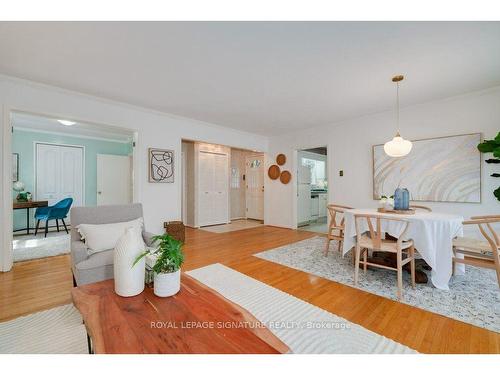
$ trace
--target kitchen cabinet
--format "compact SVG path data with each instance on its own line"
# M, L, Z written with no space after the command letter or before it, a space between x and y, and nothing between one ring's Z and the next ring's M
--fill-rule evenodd
M319 194L319 203L318 201L319 209L319 217L326 217L327 215L327 214L328 194L327 193L323 194Z
M311 196L310 204L311 212L311 219L314 220L318 219L319 215L319 196Z
M321 192L322 193L315 193L311 194L310 205L311 220L316 220L320 218L323 218L327 216L327 212L328 196L326 192L325 193Z

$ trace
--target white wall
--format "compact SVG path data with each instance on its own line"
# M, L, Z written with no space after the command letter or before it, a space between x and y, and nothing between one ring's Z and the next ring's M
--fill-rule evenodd
M0 251L0 270L9 270L12 264L11 243L12 214L10 170L11 162L9 112L15 110L93 123L111 125L139 131L137 150L138 158L135 173L135 187L138 199L143 205L147 230L160 233L163 229L163 221L174 220L181 218L181 178L180 173L181 139L198 140L241 148L266 151L268 141L266 137L229 129L215 125L162 113L48 86L0 75L0 119L1 123L0 144L2 148L0 155L0 163L2 182L0 189L1 202ZM147 149L150 147L170 149L175 151L175 182L171 184L149 183L147 172Z
M329 188L329 201L356 207L375 207L377 202L372 199L372 164L371 145L383 143L392 138L395 132L395 112L385 112L329 125L271 138L269 145L270 164L274 163L273 157L279 153L285 153L288 159L286 168L296 172L296 154L293 150L328 145ZM401 133L405 138L414 139L481 132L484 139L492 139L500 130L500 86L491 89L451 98L401 109ZM296 208L296 191L294 179L288 186L266 179L266 224L295 228ZM493 190L500 185L500 179L490 177L496 166L484 163L485 155L483 155L481 164L482 170L482 203L425 203L436 211L460 214L466 217L476 214L500 213L500 203L492 194ZM344 177L339 177L339 170L344 170Z

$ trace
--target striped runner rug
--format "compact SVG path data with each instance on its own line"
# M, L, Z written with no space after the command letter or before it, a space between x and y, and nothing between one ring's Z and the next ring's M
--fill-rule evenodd
M261 282L220 264L213 264L208 266L187 272L191 276L247 310L263 323L290 348L293 353L359 353L399 354L416 353L414 350L335 315Z
M79 312L72 304L68 304L8 321L0 323L0 353L23 354L88 354L86 330Z

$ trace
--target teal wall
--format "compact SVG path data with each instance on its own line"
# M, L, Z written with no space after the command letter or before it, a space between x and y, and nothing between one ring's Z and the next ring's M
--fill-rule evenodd
M35 178L34 163L34 142L42 142L73 145L85 146L85 204L88 206L95 206L97 198L97 154L128 155L132 155L132 144L117 142L75 137L55 134L43 133L32 131L19 130L14 128L12 140L12 153L19 153L19 180L25 184L25 190L34 193ZM14 210L14 229L20 229L26 227L26 210ZM29 214L33 217L35 209L31 209ZM18 194L13 190L13 199Z

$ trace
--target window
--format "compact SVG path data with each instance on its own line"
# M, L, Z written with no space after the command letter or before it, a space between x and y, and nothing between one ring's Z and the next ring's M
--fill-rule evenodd
M261 164L261 161L259 159L255 159L251 161L250 168L259 168Z
M325 161L318 160L302 157L302 165L310 167L311 175L311 184L313 188L323 189L327 187L326 165Z
M232 167L231 170L231 188L236 189L238 189L240 186L240 176L239 169L236 167Z

